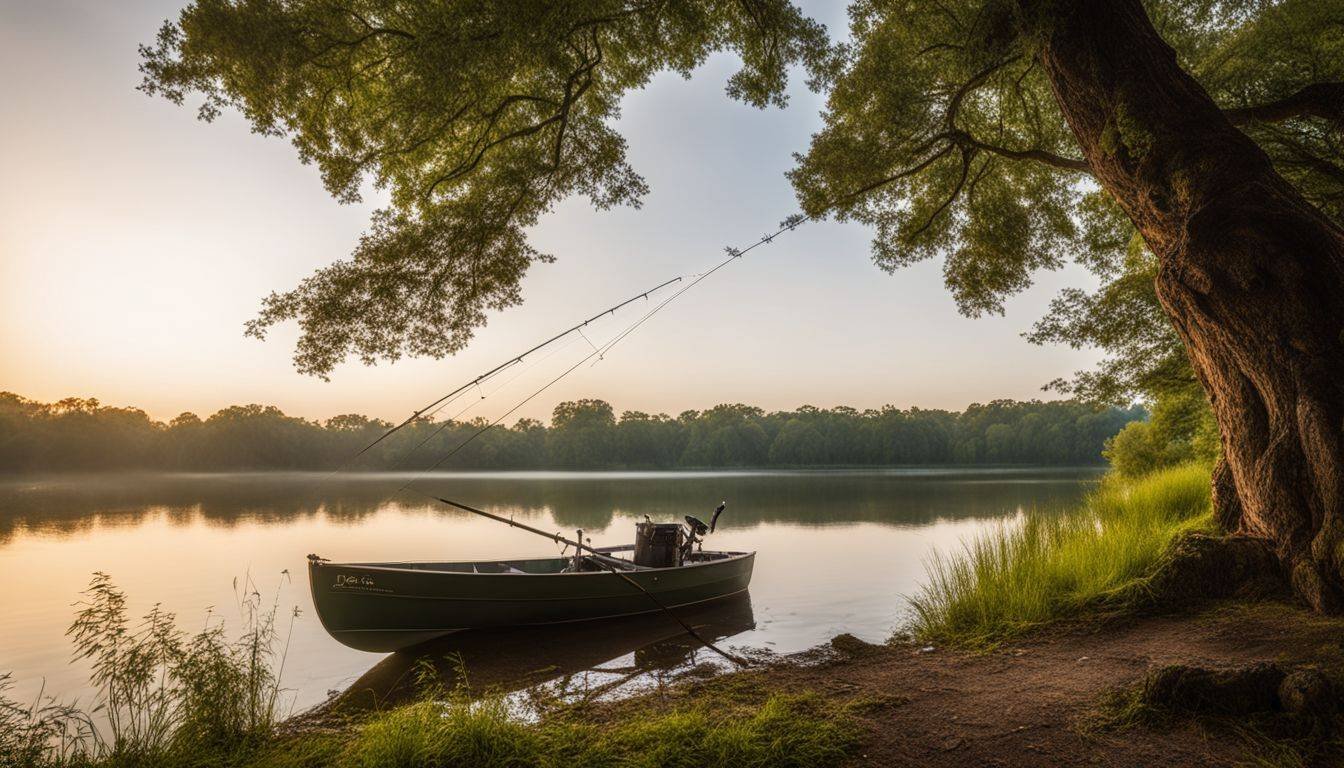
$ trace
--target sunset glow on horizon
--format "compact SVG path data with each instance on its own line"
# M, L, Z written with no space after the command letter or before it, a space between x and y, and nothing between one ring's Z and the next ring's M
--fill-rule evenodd
M785 172L818 125L821 100L794 77L788 110L758 110L730 100L722 93L734 61L715 55L688 81L666 73L626 101L619 129L629 139L631 163L651 184L644 208L595 212L586 200L568 199L532 230L533 243L558 261L534 266L523 283L524 305L491 317L466 351L452 358L407 360L370 367L348 360L326 382L294 372L290 360L297 331L291 323L261 342L243 336L243 327L269 292L289 288L322 265L347 257L382 197L371 188L361 204L338 205L285 141L253 134L235 113L199 123L192 103L182 107L138 93L137 50L182 3L165 0L114 4L0 3L0 58L6 110L0 156L7 177L0 195L0 388L43 402L76 395L139 408L164 421L186 410L205 416L233 403L263 403L309 419L354 412L393 420L579 320L675 276L699 273L720 259L724 246L749 244L797 209ZM1031 345L1022 337L1062 286L1095 284L1080 267L1039 275L1037 285L1007 303L1006 317L962 318L942 283L941 264L930 261L888 276L870 263L869 232L859 225L825 222L806 225L714 275L643 326L596 366L584 366L512 415L546 419L557 401L601 397L620 410L672 413L735 401L772 409L817 406L961 408L996 398L1055 398L1040 386L1095 364L1097 352ZM576 338L478 405L468 416L498 416L591 350ZM598 345L640 317L649 305L640 303L591 329ZM844 29L843 7L807 8L835 31Z

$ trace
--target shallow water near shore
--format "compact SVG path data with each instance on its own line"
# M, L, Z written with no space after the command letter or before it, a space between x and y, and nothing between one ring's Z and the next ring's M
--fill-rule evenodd
M663 615L610 622L455 636L427 645L417 654L377 655L348 649L328 637L311 611L304 557L310 551L334 560L468 560L557 554L552 543L432 501L415 490L446 496L541 528L570 534L581 527L598 546L630 542L636 520L680 520L686 513L706 518L722 499L729 505L707 548L759 552L749 596L687 612L684 617L722 645L748 654L796 652L844 632L878 643L900 625L905 609L902 595L918 589L927 555L952 549L982 527L1033 510L1061 510L1078 502L1101 469L1015 468L844 471L434 473L401 490L412 475L292 473L14 477L0 479L0 584L5 584L5 619L0 624L0 672L13 672L19 701L45 693L88 703L87 668L70 662L72 648L64 634L80 592L94 571L107 572L127 594L132 617L161 602L188 632L218 619L237 627L239 592L249 583L279 605L281 638L290 632L289 609L297 606L282 681L294 711L307 709L339 693L351 703L394 700L410 694L416 663L425 658L451 679L463 666L473 687L540 690L564 697L611 695L647 687L715 660Z

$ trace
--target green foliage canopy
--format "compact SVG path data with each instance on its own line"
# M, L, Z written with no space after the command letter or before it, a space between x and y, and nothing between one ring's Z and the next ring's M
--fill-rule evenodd
M1030 336L1033 341L1102 346L1112 355L1098 370L1057 385L1109 402L1195 385L1184 354L1152 291L1157 265L1123 212L1093 182L1034 52L1050 19L1023 16L1018 3L995 0L950 0L931 2L858 2L851 6L853 40L830 87L826 123L791 176L807 211L825 210L875 227L874 259L888 271L920 260L942 257L946 285L965 313L1002 312L1004 298L1029 286L1036 270L1058 268L1071 259L1090 269L1102 282L1098 291L1065 290ZM1146 0L1148 13L1185 68L1201 82L1229 116L1265 149L1281 173L1328 216L1344 222L1344 3L1339 0L1284 0L1277 2ZM1117 114L1113 140L1117 149L1141 153L1146 128ZM847 198L846 191L872 184L874 174L890 181L865 196Z
M299 370L324 375L351 353L367 362L406 354L442 356L462 348L490 311L519 303L519 282L531 263L551 258L528 245L523 231L566 195L585 194L597 207L639 203L646 184L626 161L624 140L610 128L622 96L665 69L688 76L712 51L731 51L743 61L727 93L754 105L781 105L788 67L803 64L828 98L823 127L790 175L804 210L872 225L874 261L888 271L926 258L942 258L946 284L962 311L972 315L1002 311L1005 298L1029 285L1035 272L1077 261L1101 278L1098 292L1066 291L1032 335L1035 341L1104 346L1113 356L1102 368L1075 381L1079 394L1115 402L1173 381L1192 383L1181 349L1151 294L1152 260L1112 201L1094 185L1036 57L1053 6L1001 0L859 0L850 5L850 40L834 45L823 28L784 0L399 3L388 0L195 0L143 50L144 90L180 103L194 94L204 119L235 108L261 133L287 136L339 200L353 200L367 181L392 196L348 258L323 269L290 291L270 295L248 332L260 337L276 322L297 318L303 330L294 359ZM1337 222L1344 216L1344 33L1344 0L1146 0L1148 13L1179 59L1312 203ZM1143 152L1146 128L1120 110L1109 139L1115 151Z
M688 76L712 51L732 50L743 66L728 82L728 94L756 105L782 104L786 66L797 61L819 64L828 51L824 29L784 2L562 2L399 3L382 0L197 0L161 29L154 45L142 46L144 90L181 104L191 92L203 98L199 116L208 121L228 107L240 111L259 133L289 137L303 161L317 164L329 193L343 201L357 200L365 181L390 192L391 205L379 211L351 257L321 270L289 292L271 294L247 332L260 337L276 322L298 317L304 330L294 360L300 370L324 375L351 352L367 362L404 354L442 356L462 349L490 310L519 304L519 282L531 263L551 259L528 244L523 231L562 198L581 193L596 206L638 205L647 185L626 161L624 139L611 128L622 95L665 69Z

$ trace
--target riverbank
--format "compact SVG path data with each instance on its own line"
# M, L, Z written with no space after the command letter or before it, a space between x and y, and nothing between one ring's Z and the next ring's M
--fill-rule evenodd
M390 656L323 708L280 722L276 703L293 625L252 589L242 640L232 644L217 626L193 637L174 631L170 615L142 625L127 619L125 596L101 575L85 590L74 640L112 676L97 685L104 697L116 692L121 732L70 740L86 722L77 710L0 707L0 764L22 766L313 768L588 766L684 766L1001 765L1315 765L1339 755L1337 692L1344 691L1344 620L1316 617L1280 599L1209 602L1185 595L1180 607L1155 605L1153 573L1169 563L1174 541L1211 540L1207 476L1199 467L1180 467L1134 481L1105 480L1070 514L1045 513L981 531L958 556L934 561L910 634L877 646L844 634L822 647L782 657L761 657L751 669L724 675L691 661L629 698L559 695L536 681L571 675L630 650L595 648L594 634L576 631L577 654L555 634L518 633L516 641L539 647L511 655L494 636L482 636L475 655L459 643L417 658ZM662 638L667 627L621 624L595 633L635 650L635 675L650 651L637 630ZM725 638L753 624L749 608L725 606L722 631L701 629ZM36 748L54 741L68 745L62 754Z
M752 689L762 696L778 690L811 690L851 711L862 732L848 765L977 766L1100 765L1110 766L1275 765L1328 765L1344 756L1336 737L1319 735L1313 740L1284 735L1287 715L1273 710L1225 716L1172 714L1150 725L1117 720L1113 702L1143 685L1156 671L1175 664L1224 671L1271 663L1284 670L1313 669L1344 683L1344 619L1319 617L1289 603L1219 603L1193 613L1073 624L1037 631L990 652L959 651L908 644L873 646L841 641L822 655L819 663L750 672L713 683ZM679 695L694 697L694 686Z
M1344 620L1318 616L1285 601L1219 602L1189 613L1071 622L1029 632L991 651L930 647L906 639L875 646L841 634L831 644L751 669L700 679L693 675L646 694L622 700L542 707L539 733L569 728L590 729L588 739L621 741L629 723L660 732L669 739L656 755L627 755L616 765L991 766L1006 768L1047 765L1161 766L1330 765L1344 758L1344 744L1314 723L1304 730L1301 719L1271 702L1264 708L1231 713L1166 711L1145 719L1116 709L1163 669L1185 667L1225 672L1270 667L1282 671L1317 670L1344 692ZM325 733L336 744L355 743L349 727L329 718L317 722L298 720L300 732ZM710 722L733 736L734 744L725 751L724 734L710 735ZM761 726L767 719L781 734L762 740ZM481 766L524 765L501 759ZM659 731L674 720L685 725ZM333 745L333 761L343 753Z
M1330 765L1344 756L1334 735L1296 731L1291 716L1271 709L1230 715L1170 713L1161 719L1117 719L1113 702L1144 684L1156 670L1181 665L1216 670L1238 670L1268 664L1282 670L1317 669L1337 684L1344 681L1344 619L1319 617L1286 602L1222 602L1191 613L1066 624L1035 631L988 652L925 647L906 641L874 646L843 635L827 646L747 670L698 680L693 675L634 698L573 704L543 702L526 718L489 694L469 701L459 692L427 690L421 701L376 712L314 722L300 716L261 741L218 752L59 762L10 760L6 766L214 765L253 768L464 766L495 768L530 766L958 766L977 765L1010 768L1045 765L1151 766Z
M629 755L618 765L989 766L1008 768L1047 765L1161 766L1330 765L1344 758L1344 746L1333 734L1308 728L1280 706L1229 714L1170 711L1145 719L1116 708L1161 670L1181 667L1226 671L1271 667L1285 672L1317 670L1344 692L1344 620L1318 616L1288 602L1218 602L1189 613L1072 622L1030 632L989 652L927 646L906 639L875 646L843 634L827 645L752 669L701 679L692 675L647 694L618 701L556 706L543 714L541 730L576 727L596 733L618 733L631 722L656 731L674 720L686 725L663 733L670 739L656 755ZM349 728L329 719L299 727L350 744ZM790 736L760 740L762 717ZM709 736L708 722L734 734L734 746L724 752L724 735ZM789 745L758 762L772 743ZM715 751L717 761L703 762L707 750ZM479 765L513 765L507 759Z

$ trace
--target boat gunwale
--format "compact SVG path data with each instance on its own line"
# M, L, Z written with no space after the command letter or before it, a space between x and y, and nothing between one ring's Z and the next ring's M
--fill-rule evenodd
M445 575L468 577L484 576L489 577L510 576L550 577L563 576L611 576L616 574L609 570L545 573L511 572L487 573L400 567L396 566L426 561L404 561L386 564L337 562L317 560L309 563L310 569L321 567L339 567L402 573ZM677 571L706 566L735 562L755 555L757 551L739 552L710 551L710 554L724 554L728 557L676 566L660 568L647 567L637 570L632 570L627 573L656 573ZM493 564L511 561L507 558L497 560L464 561L464 564L489 563ZM512 561L530 560L568 559L567 558L519 558Z

